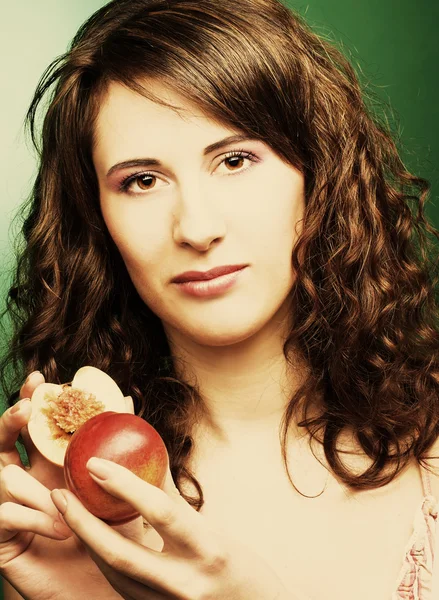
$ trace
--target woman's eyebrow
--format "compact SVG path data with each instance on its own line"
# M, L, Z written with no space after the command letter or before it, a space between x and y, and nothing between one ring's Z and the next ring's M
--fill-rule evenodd
M107 173L107 177L109 177L117 170L125 168L138 167L163 166L160 160L153 158L138 158L117 163L110 168ZM205 148L202 155L205 156L228 145L239 142L257 139L246 135L241 134L239 135L235 135L229 136L217 142L212 143Z

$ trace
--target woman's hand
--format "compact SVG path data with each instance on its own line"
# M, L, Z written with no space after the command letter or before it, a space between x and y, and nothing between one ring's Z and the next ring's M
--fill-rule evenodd
M125 468L111 461L92 458L88 463L90 474L108 492L132 505L160 535L165 543L161 552L146 548L132 539L128 539L89 512L74 494L66 490L56 490L52 492L52 498L66 522L87 548L88 552L113 587L125 600L293 600L270 567L247 547L229 539L210 527L207 519L190 506L179 494L168 469L167 480L163 490L145 482Z
M65 486L63 469L49 462L41 455L32 442L27 431L27 426L31 413L31 403L29 399L36 387L45 381L41 373L31 374L20 390L21 401L0 416L0 574L22 595L33 600L46 600L50 598L61 598L65 600L75 600L79 597L107 600L120 599L90 557L81 542L58 517L58 512L51 499L50 493L53 488ZM121 527L124 534L133 537L144 534L141 518ZM30 468L23 465L15 445L20 433L29 459ZM132 400L127 398L127 410L133 413ZM20 411L14 411L19 405Z
M50 497L50 492L46 486L49 482L55 486L64 481L63 470L53 465L51 470L43 469L41 457L27 435L27 425L31 412L31 403L29 399L36 387L45 380L39 372L31 375L22 387L20 393L20 401L4 413L0 419L0 567L21 554L31 543L36 533L57 540L69 538L73 533L57 518L57 512ZM32 468L24 467L15 445L21 431L29 458L32 462ZM33 477L38 471L40 475L39 480Z

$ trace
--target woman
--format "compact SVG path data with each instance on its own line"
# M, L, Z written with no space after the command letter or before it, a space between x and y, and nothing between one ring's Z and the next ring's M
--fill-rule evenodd
M7 411L0 420L1 482L1 574L9 582L7 598L86 598L284 600L384 600L431 596L433 556L439 482L434 460L439 432L439 333L435 295L437 276L427 254L432 248L424 230L439 237L422 212L430 184L406 172L390 133L366 107L354 71L339 52L313 34L300 17L276 0L246 0L218 3L207 0L117 0L103 7L80 29L67 55L53 64L41 81L28 115L34 140L40 102L53 90L43 124L40 167L24 229L26 242L9 295L9 309L16 322L16 333L3 364L3 384L12 401L24 374L39 369L20 387L21 411ZM91 515L66 488L62 472L39 456L27 435L31 393L42 381L67 382L78 368L89 363L107 372L134 401L131 409L151 423L165 440L171 461L165 489L151 487L115 463L90 461L90 472L106 490L134 505L145 518L114 529ZM21 431L31 468L23 468L14 444ZM6 371L15 364L15 381L7 386Z

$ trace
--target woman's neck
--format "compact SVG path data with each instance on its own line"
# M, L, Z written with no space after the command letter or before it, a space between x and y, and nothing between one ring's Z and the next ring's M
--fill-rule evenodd
M243 432L260 434L266 431L277 431L286 407L294 393L303 382L308 370L302 364L294 366L288 362L283 353L284 338L279 329L269 335L258 335L233 345L211 347L201 346L173 334L170 345L175 359L177 374L190 384L196 385L203 399L203 417L198 425L212 437L229 446L234 438L241 438Z

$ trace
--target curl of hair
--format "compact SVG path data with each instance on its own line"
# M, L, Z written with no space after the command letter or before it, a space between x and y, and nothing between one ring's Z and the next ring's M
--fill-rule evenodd
M14 326L8 351L1 364L1 383L11 403L26 373L39 368L50 383L70 382L79 366L91 364L107 372L134 401L136 412L156 428L168 447L172 475L179 489L184 478L193 483L198 495L181 494L199 511L204 502L202 488L188 467L193 445L191 432L203 409L200 390L179 378L162 325L137 294L99 210L99 190L92 160L97 111L110 82L118 82L156 102L180 110L152 94L147 81L161 81L206 112L212 118L264 141L283 159L303 172L305 180L305 215L292 257L295 280L290 294L293 323L283 353L290 362L292 349L308 365L309 375L290 400L282 424L283 456L292 417L322 444L330 469L350 487L360 489L386 485L413 456L420 462L439 435L439 340L436 265L432 259L434 246L426 231L439 240L439 234L423 215L430 184L408 172L400 158L390 129L365 103L359 81L350 63L337 48L312 32L302 18L277 0L246 0L218 3L207 0L114 0L96 12L79 30L67 53L53 62L41 79L27 116L32 139L40 155L40 165L23 226L24 246L17 249L17 266L5 308ZM350 427L372 464L364 473L354 473L343 463L337 442L343 430ZM43 99L50 95L39 144L36 117ZM308 411L319 394L323 408L317 417L307 418Z

